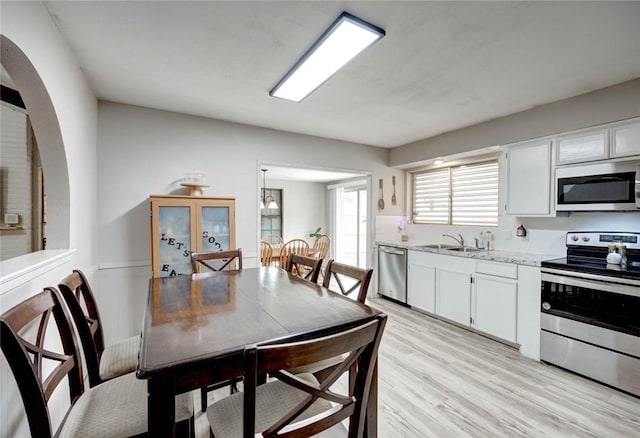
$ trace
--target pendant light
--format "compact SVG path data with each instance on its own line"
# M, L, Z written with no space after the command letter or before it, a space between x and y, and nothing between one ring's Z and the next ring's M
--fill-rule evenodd
M263 186L261 204L261 210L266 208L271 209L279 209L278 205L272 196L266 196L266 171L269 169L260 169L263 173Z

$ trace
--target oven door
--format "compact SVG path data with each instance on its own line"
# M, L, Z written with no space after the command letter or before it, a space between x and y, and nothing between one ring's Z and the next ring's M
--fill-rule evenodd
M541 299L541 313L572 320L635 336L640 336L640 286L602 281L594 279L555 274L542 272Z
M606 211L637 210L639 203L636 192L640 190L637 181L637 163L622 162L618 163L605 163L556 169L556 211Z

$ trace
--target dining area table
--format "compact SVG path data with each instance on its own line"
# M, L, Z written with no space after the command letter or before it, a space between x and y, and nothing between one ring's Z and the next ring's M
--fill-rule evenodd
M242 376L244 365L244 351L247 346L297 341L313 336L323 336L368 322L382 315L380 311L293 275L275 266L266 267L151 278L144 312L137 372L137 378L148 380L148 433L154 437L175 437L175 395L198 389L213 383ZM367 404L366 436L377 437L377 369L376 365Z

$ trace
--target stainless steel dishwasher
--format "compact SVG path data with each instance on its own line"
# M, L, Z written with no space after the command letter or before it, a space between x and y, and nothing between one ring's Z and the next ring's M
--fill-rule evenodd
M407 250L389 246L379 245L378 250L378 294L406 305L407 299Z

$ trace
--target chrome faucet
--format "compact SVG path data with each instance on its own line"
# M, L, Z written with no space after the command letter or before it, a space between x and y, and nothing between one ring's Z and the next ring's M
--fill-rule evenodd
M453 239L462 247L464 247L464 240L463 236L459 233L458 232L459 239L451 235L448 234L444 234L441 236L445 237L449 237Z

